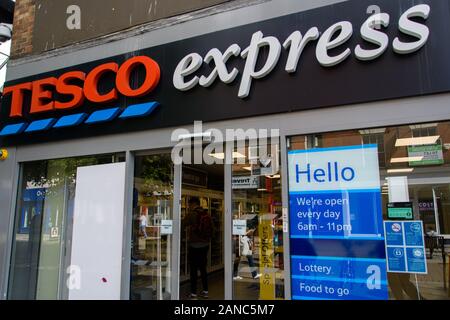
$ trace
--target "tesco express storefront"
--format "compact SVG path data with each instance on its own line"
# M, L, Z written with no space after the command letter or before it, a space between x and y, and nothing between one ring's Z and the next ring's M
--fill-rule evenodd
M282 0L290 10L273 1L210 16L109 43L11 66L0 112L0 199L1 290L3 299L184 299L202 289L213 299L446 299L445 240L450 231L450 126L449 119L450 83L449 2L437 0L323 1L323 5ZM214 228L206 258L206 280L197 275L185 219L195 202L210 214ZM398 221L391 229L406 225L400 218L416 223L416 244L405 244L404 259L393 255L384 228L386 219ZM174 148L182 145L183 162L174 161Z

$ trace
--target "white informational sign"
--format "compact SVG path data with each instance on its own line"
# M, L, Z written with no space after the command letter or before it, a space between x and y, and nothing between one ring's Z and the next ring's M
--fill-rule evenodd
M245 220L233 220L233 235L246 235L247 225L247 221Z
M237 177L232 177L232 189L257 189L258 187L258 176L235 176Z
M388 188L388 194L389 202L393 203L396 202L408 202L410 201L408 184L408 180L407 176L397 176L395 177L389 177L387 178Z
M52 226L51 231L50 237L53 238L58 238L59 236L59 228L57 227L53 227Z
M380 189L380 180L378 166L378 152L376 148L372 148L365 146L357 146L353 147L340 147L324 149L313 149L306 152L302 150L289 153L289 192L292 193L306 191L305 192L339 190L369 190Z
M125 163L116 163L111 164L81 167L77 169L74 209L71 261L70 265L80 272L73 272L70 277L69 300L119 300L121 296L123 237L123 230L125 199Z
M161 220L161 234L164 235L169 235L173 234L173 220Z
M283 229L283 232L286 233L288 232L289 219L288 218L288 208L285 208L285 206L282 210Z

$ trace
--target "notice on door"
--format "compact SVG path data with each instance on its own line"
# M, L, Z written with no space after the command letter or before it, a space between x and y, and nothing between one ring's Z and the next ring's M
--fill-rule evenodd
M422 221L410 221L406 222L400 221L385 221L384 224L386 239L386 251L388 272L403 273L427 274L427 267L424 242L423 225Z
M234 219L233 222L233 235L239 235L243 236L246 235L247 231L247 222L246 220L242 220Z
M323 299L354 300L387 299L387 280L381 200L377 145L361 145L357 146L290 151L288 155L289 167L289 183L291 262L293 299Z
M164 235L171 235L173 232L173 221L171 220L161 220L161 234Z

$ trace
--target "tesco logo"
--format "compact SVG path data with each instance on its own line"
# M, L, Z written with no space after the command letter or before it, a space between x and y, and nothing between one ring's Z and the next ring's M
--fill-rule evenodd
M159 65L152 58L145 56L137 56L129 59L119 66L117 63L111 62L100 65L96 67L87 74L81 71L73 71L65 73L59 77L51 77L7 87L4 90L4 95L12 94L10 114L10 117L23 117L24 105L24 96L26 92L31 92L31 97L30 114L35 114L47 112L55 110L64 110L73 109L79 107L87 100L94 103L101 104L109 103L115 101L119 98L119 94L123 96L133 98L145 96L155 89L160 80L161 73ZM115 74L115 87L106 93L99 93L98 86L106 74ZM145 77L143 82L136 88L132 88L131 83L131 75L133 71L140 66L145 68ZM65 101L55 99L55 93L66 97ZM84 83L82 87L73 83L76 81Z

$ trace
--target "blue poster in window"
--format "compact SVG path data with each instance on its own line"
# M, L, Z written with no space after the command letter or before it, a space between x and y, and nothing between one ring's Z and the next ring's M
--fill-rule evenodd
M403 237L403 226L400 222L396 222L394 221L392 222L386 222L386 229L385 233L386 243L389 245L397 246L401 246L404 242Z
M420 222L414 221L412 222L405 222L404 225L405 231L404 229L405 235L405 245L408 246L422 246L424 245L423 238L422 225Z
M292 293L293 299L318 299L359 300L387 299L387 283L386 256L384 245L384 235L381 204L380 182L377 145L360 145L354 146L290 151L288 155L289 167L289 193Z
M425 252L423 248L408 248L406 249L407 253L407 258L408 268L409 272L414 273L425 273L426 271L426 263Z
M427 274L427 266L424 243L423 225L422 221L410 221L406 222L400 221L385 221L384 223L386 238L387 272L402 273L410 273Z
M405 251L404 247L400 247L394 246L396 247L389 247L388 246L387 251L388 269L392 272L397 271L401 271L399 272L406 270Z

